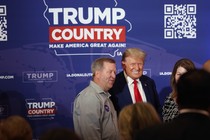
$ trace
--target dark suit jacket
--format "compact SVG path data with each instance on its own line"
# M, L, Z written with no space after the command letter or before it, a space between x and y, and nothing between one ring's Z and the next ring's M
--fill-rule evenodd
M110 99L111 99L117 112L118 113L119 113L121 109L125 106L133 103L132 100L131 95L130 95L128 86L124 75L123 71L116 75L116 79L114 84L112 88L109 91L109 92L111 95ZM160 103L158 94L156 89L156 85L153 79L150 78L144 75L142 75L139 80L141 81L142 85L144 91L146 96L147 102L150 102L155 108L160 115L161 116L162 109Z
M167 123L163 123L163 124L151 127L141 130L137 131L136 135L134 136L134 140L209 140L210 138L210 119L208 116L198 113L182 113L176 118L172 121Z

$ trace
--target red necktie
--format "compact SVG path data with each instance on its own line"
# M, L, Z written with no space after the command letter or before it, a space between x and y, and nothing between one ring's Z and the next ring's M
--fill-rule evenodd
M134 93L136 102L141 102L142 100L141 95L138 89L137 82L136 80L133 81L134 85Z

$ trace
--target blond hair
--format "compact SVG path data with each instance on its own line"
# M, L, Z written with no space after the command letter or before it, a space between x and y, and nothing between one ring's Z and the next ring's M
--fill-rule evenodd
M203 65L203 69L207 71L208 72L210 72L210 59L206 61L205 61Z
M32 140L32 136L33 134L32 129L30 125L26 119L22 117L17 115L12 115L14 116L10 116L7 118L2 120L0 126L1 134L6 138L2 138L1 136L1 140Z
M120 61L125 61L126 57L129 57L140 58L144 60L145 60L146 56L146 53L142 50L138 48L129 48L127 49L126 49L122 56L122 60Z
M134 131L143 129L144 128L157 124L161 123L161 120L157 112L153 106L149 103L143 102L137 102L139 103L131 104L126 106L120 111L118 121L119 129L121 138L124 140L131 140L133 139Z

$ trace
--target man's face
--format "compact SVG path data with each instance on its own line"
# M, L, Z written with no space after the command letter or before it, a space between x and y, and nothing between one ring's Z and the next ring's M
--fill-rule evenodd
M101 87L102 87L104 91L108 91L111 87L112 88L113 85L116 77L116 64L105 62L104 63L104 68L99 72L98 79L101 79L98 81L100 81L99 83Z
M127 75L133 79L137 79L141 77L143 73L144 61L143 59L139 58L130 57L126 57L124 62L123 60L122 62L122 66Z

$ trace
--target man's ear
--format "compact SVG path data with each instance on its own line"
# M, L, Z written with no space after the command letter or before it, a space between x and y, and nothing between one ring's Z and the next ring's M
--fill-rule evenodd
M97 79L100 75L100 71L96 71L95 73L95 77L97 77Z
M124 69L125 67L125 61L121 61L122 68Z

